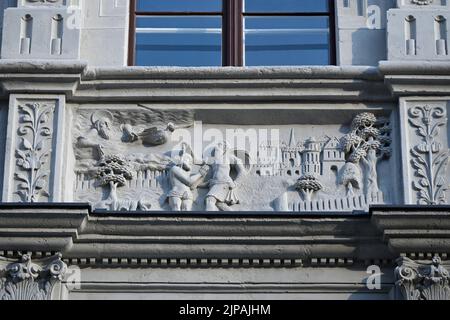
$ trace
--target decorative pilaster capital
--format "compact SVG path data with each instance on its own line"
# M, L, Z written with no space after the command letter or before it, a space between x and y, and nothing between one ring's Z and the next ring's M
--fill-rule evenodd
M450 276L448 270L440 264L443 263L438 255L432 258L431 264L419 263L405 257L397 259L397 266L394 273L396 281L395 286L395 299L414 300L450 300L450 286L449 288Z
M61 259L61 253L56 255L42 260L32 261L31 256L27 254L22 255L19 261L13 261L0 256L0 300L50 300L55 284L61 281L67 270L67 265Z

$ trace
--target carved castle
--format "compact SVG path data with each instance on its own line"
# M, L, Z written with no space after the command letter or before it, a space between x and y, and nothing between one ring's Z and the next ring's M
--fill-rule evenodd
M284 143L280 146L275 143L268 142L260 145L258 155L258 163L254 166L253 170L256 175L263 176L290 176L299 177L306 174L318 176L323 176L329 178L336 177L338 172L345 164L345 153L341 150L339 140L334 137L327 137L319 141L312 137L308 138L303 142L297 143L295 135L295 130L291 129L288 143Z

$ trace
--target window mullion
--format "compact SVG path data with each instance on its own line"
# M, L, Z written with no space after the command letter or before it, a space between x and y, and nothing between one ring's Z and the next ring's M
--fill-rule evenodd
M130 66L134 66L135 64L136 48L136 0L131 0L130 3L129 27L129 31L128 60L128 65Z
M222 37L223 41L223 66L243 66L243 25L242 4L242 0L223 0L223 33Z

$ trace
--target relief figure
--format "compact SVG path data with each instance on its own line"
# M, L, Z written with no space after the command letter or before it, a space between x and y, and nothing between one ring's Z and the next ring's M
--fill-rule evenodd
M206 196L206 211L232 211L231 206L239 203L240 201L236 193L236 189L241 178L246 174L246 170L241 160L230 152L227 147L225 142L221 142L214 147L211 167L212 169L212 178L208 181L209 191ZM231 176L231 169L235 169L237 174L235 180Z
M194 161L192 155L186 152L184 147L181 154L181 158L178 165L173 166L169 171L168 177L171 187L171 188L167 196L171 210L176 211L191 211L194 199L193 196L193 190L195 190L202 180L208 173L208 166L202 166L197 174L192 174L192 169Z

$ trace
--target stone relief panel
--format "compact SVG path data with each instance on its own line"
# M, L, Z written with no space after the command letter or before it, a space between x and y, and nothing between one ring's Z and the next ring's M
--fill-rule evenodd
M32 261L31 256L26 253L20 257L19 261L15 261L0 257L0 300L51 300L55 285L62 280L67 270L67 265L61 259L61 254L37 261Z
M392 141L391 112L379 109L376 114L369 112L352 112L345 123L324 123L320 125L292 124L269 125L270 121L252 124L226 124L208 120L209 111L178 108L159 109L141 105L125 109L90 106L81 106L76 110L72 138L75 162L74 201L91 202L95 209L119 211L125 210L222 211L240 210L245 211L340 212L367 211L370 204L381 204L394 202L390 174ZM238 111L234 116L239 117Z
M408 150L409 154L409 158L412 194L412 201L418 204L431 205L448 204L448 192L450 184L450 178L448 170L450 153L448 139L448 130L447 107L445 103L435 102L430 101L429 103L419 102L412 102L407 109L408 125L408 131L410 135Z

